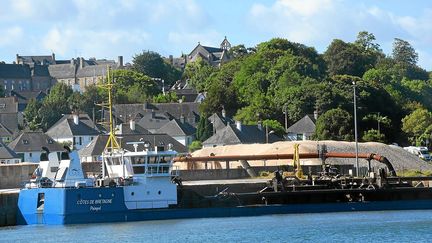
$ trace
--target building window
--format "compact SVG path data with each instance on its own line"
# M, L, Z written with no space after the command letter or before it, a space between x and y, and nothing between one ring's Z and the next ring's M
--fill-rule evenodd
M77 138L73 137L73 145L76 145L76 139Z
M29 157L32 157L32 153L29 153Z
M79 145L82 145L82 137L79 137Z

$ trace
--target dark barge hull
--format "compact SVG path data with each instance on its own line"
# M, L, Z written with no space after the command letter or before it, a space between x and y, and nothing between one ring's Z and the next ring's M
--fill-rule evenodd
M117 188L99 188L63 189L61 194L58 194L56 189L40 189L48 198L51 194L59 200L52 208L47 204L43 213L32 211L21 206L18 219L20 224L67 224L90 223L177 219L192 218L227 217L256 216L274 214L305 213L341 212L350 211L408 210L432 209L432 188L402 188L369 190L365 189L336 189L314 190L281 192L245 193L229 193L221 194L211 197L203 197L190 190L182 190L179 194L179 204L171 208L163 209L152 209L128 210L122 201L122 188ZM111 204L102 205L100 210L90 211L88 205L76 205L75 197L90 198L98 194L105 198L111 195L116 195ZM22 190L19 198L31 197L35 190Z

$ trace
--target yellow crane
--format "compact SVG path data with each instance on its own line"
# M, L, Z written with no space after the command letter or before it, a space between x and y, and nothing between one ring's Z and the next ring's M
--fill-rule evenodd
M302 168L300 163L299 148L299 144L294 144L293 164L293 166L295 169L295 176L300 179L304 178L303 177L303 173Z

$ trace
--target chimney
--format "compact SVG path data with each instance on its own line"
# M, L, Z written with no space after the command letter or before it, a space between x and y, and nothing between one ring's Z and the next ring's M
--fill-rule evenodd
M313 114L314 115L314 119L317 120L318 118L318 112L316 109Z
M19 58L19 54L16 54L16 63L19 64L20 64Z
M75 125L78 125L79 123L79 118L78 114L73 114L73 121Z
M240 121L236 121L235 124L236 122L236 126L237 130L242 131L242 125Z
M222 113L222 117L225 118L226 118L226 112L224 108L223 108L221 112Z
M180 117L180 122L184 124L185 122L185 118L182 113Z
M52 61L53 63L51 64L56 64L55 55L55 53L52 53Z
M129 123L131 131L135 131L135 120L131 119Z
M152 108L151 114L151 118L155 118L155 112Z
M123 56L118 56L117 68L118 67L123 67Z
M75 65L75 60L73 57L70 62L71 67L74 67Z
M261 132L262 130L262 122L260 121L258 121L257 126L257 127Z
M84 59L85 58L81 57L79 59L79 63L81 70L84 66Z

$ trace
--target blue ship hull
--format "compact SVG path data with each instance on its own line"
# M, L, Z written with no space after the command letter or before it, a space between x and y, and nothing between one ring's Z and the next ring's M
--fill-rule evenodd
M51 188L25 189L21 190L18 205L19 209L18 224L69 224L134 221L194 218L219 217L256 216L262 215L275 214L302 213L311 213L357 211L395 210L432 209L432 199L352 202L314 203L283 204L219 207L192 208L178 207L162 209L142 209L128 210L124 203L123 189L119 187L113 188L73 188L69 189ZM44 195L43 202L43 207L39 206L41 193Z

